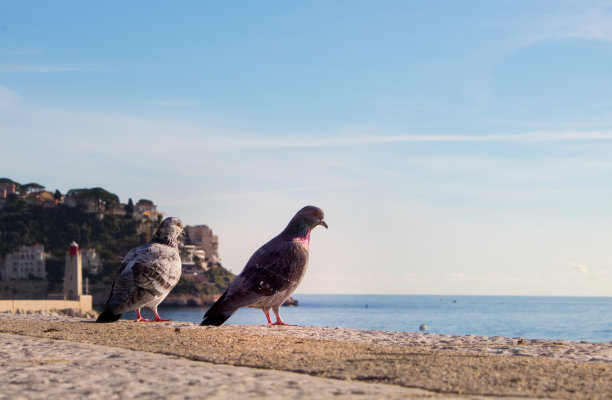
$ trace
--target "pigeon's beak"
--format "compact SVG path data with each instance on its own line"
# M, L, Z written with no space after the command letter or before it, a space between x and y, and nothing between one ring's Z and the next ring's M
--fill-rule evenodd
M321 220L319 223L319 225L321 225L325 227L327 230L328 228L328 226L324 220Z

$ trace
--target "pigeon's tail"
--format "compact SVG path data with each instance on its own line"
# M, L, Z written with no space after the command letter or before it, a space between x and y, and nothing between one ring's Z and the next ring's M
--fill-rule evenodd
M224 303L227 297L228 289L222 295L210 308L204 315L204 319L200 325L203 326L219 326L223 324L226 320L230 318L237 309L228 309Z
M98 323L106 323L115 322L121 318L121 314L114 314L112 311L104 310L99 316L97 320L95 321Z
M103 310L97 319L95 323L106 323L115 322L121 318L121 314L116 314L111 311L117 309L117 304L115 304L118 300L113 300L113 296L115 289L115 282L113 282L109 296L104 306ZM123 268L125 264L121 266Z
M233 313L220 313L222 314L209 315L207 314L204 318L204 319L200 325L203 326L219 326L223 324Z

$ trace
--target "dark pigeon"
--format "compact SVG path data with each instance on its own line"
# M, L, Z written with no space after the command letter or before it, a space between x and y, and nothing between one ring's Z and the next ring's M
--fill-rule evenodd
M96 322L114 322L121 318L121 314L134 310L137 314L137 322L150 320L142 318L139 310L144 307L150 308L155 314L155 321L169 321L159 317L157 307L165 298L179 280L182 270L177 241L178 236L183 233L184 224L179 218L169 217L163 221L157 230L151 242L132 249L126 255L114 281L111 292L102 312Z
M262 309L265 314L269 324L273 324L269 314L271 308L276 316L276 325L285 325L279 314L279 308L284 302L295 290L303 279L307 265L309 250L309 242L311 230L319 224L327 228L324 218L324 213L320 208L312 206L306 206L299 211L280 234L261 247L252 255L242 272L238 275L219 299L206 313L202 325L211 325L218 326L222 324L240 308L245 306Z

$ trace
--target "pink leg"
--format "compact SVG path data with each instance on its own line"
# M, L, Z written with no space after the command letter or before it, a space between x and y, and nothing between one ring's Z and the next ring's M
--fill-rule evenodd
M272 321L269 314L269 309L263 309L264 314L265 313L268 323L268 325L273 325Z
M140 310L141 309L137 309L136 311L137 315L137 320L136 318L135 322L150 322L150 320L146 319L141 317Z
M275 309L273 309L274 313L276 317L276 322L273 324L275 325L292 326L296 326L294 325L288 324L283 321L279 313L280 312Z
M171 321L171 319L164 319L160 318L156 310L155 312L155 319L151 322L162 322Z

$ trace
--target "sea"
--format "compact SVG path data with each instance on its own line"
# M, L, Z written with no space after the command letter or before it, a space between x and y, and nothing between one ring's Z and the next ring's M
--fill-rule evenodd
M293 297L299 301L299 306L281 307L281 315L285 322L298 325L409 332L420 331L439 334L518 337L529 339L542 339L603 342L612 342L612 297L564 297L433 295L352 295L294 294ZM161 318L170 318L175 321L201 322L207 308L159 307ZM237 311L226 323L233 324L264 325L266 320L262 310L244 308ZM136 318L133 312L124 315L124 318ZM143 317L152 317L146 308L143 312Z

